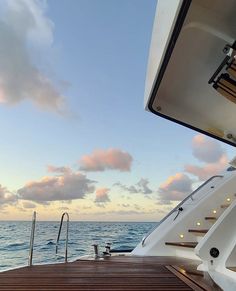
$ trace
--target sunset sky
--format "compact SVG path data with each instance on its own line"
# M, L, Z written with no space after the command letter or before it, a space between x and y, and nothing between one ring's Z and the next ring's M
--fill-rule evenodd
M0 151L0 220L30 220L33 210L37 211L39 220L59 220L62 212L68 211L72 220L121 221L157 221L197 186L209 177L223 170L234 156L234 149L190 130L157 117L145 111L143 103L146 69L156 1L149 0L0 0L0 130L1 134Z

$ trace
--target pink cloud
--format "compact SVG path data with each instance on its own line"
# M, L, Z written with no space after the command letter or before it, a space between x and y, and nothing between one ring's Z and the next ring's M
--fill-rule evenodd
M47 176L38 181L31 181L27 183L24 187L18 190L19 198L23 200L29 200L34 201L40 203L44 203L50 201L70 200L75 199L81 199L85 197L85 195L94 192L94 181L90 180L84 175L78 172L73 173L68 173L53 177Z
M209 178L214 175L218 174L223 171L226 167L228 163L228 159L226 155L224 154L220 159L220 160L215 163L209 163L202 166L190 165L185 165L185 171L198 177L199 180L205 180Z
M177 201L181 200L188 194L192 192L192 183L193 181L186 175L182 173L176 173L175 175L171 176L159 187L158 191L160 198L161 201Z
M225 153L218 142L211 139L200 134L197 134L193 139L192 146L193 154L199 161L203 162L203 165L195 165L189 164L185 165L184 170L186 172L196 176L200 181L205 180L223 171L226 167L228 163L228 159Z
M132 157L129 153L122 151L118 149L110 149L106 150L96 150L92 153L89 155L85 155L81 158L80 163L80 169L86 171L103 171L107 169L118 170L123 172L124 171L130 171L133 158Z
M95 199L95 203L105 203L110 201L110 199L108 195L108 194L110 190L109 188L100 188L98 189L97 189L95 193L96 197Z
M53 173L60 173L64 174L66 173L70 173L73 171L68 167L63 166L61 167L56 167L52 165L48 165L47 168L48 172Z
M218 142L205 136L201 134L197 134L193 139L192 144L192 149L194 157L195 157L200 161L202 161L208 163L213 163L218 162L223 155L224 154L223 150Z

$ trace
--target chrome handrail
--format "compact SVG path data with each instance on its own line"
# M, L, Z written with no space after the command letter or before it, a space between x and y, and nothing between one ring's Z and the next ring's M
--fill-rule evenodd
M160 226L168 217L176 211L183 211L183 209L180 209L183 204L188 200L191 199L193 200L193 195L198 192L198 191L212 180L216 178L222 178L225 176L221 175L214 175L202 184L195 190L191 193L184 199L171 211L160 221L158 225L157 225L153 228L148 233L142 240L142 245L143 247L146 240L154 230Z
M56 255L58 251L58 245L60 238L61 231L64 218L65 214L67 217L67 222L66 237L65 252L65 263L67 263L68 247L68 241L69 225L69 214L66 212L65 211L62 215L59 229L56 245Z
M36 218L36 211L33 212L32 223L31 229L30 244L29 252L28 265L31 266L32 266L33 255L34 239L35 230Z

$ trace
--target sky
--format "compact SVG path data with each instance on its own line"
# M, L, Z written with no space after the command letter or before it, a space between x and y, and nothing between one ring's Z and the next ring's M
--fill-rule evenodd
M39 220L58 220L64 211L68 211L71 220L94 221L158 221L189 193L207 178L224 170L229 162L234 156L234 148L199 134L191 130L159 118L144 110L144 93L146 69L156 4L153 0L1 0L0 5L0 130L1 134L0 153L0 220L30 220L34 210Z

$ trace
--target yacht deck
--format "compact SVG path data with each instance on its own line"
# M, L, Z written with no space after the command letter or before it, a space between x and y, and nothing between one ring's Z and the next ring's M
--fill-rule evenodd
M170 257L145 257L123 256L113 256L103 260L80 260L70 263L65 263L46 265L37 265L30 267L25 267L0 273L0 290L57 290L112 290L116 291L121 290L202 290L221 290L207 275L196 271L196 261L189 260Z

